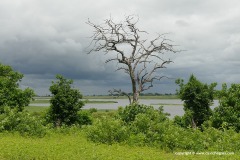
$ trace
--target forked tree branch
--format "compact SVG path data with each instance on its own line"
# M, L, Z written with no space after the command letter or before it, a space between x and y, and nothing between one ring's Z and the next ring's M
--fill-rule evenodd
M122 89L116 90L118 89L115 89L107 91L111 94L109 95L117 96L114 98L117 98L121 96L127 96L129 100L130 105L132 103L131 96L127 93L120 90Z
M166 54L180 52L174 49L175 45L173 45L171 40L165 38L166 34L158 34L157 37L152 40L145 39L141 39L141 37L144 37L144 34L149 34L145 31L141 31L137 26L138 21L138 17L132 16L127 16L124 22L119 23L115 23L112 18L106 19L102 25L97 25L88 20L87 24L94 28L94 33L91 37L92 41L90 45L93 48L87 53L103 51L106 55L113 54L112 58L107 59L105 63L114 62L120 65L117 69L117 71L122 70L130 76L132 87L133 97L133 101L131 101L131 97L126 93L119 90L114 89L113 92L128 96L130 103L137 101L140 93L153 87L153 83L155 80L158 81L167 76L159 76L158 71L166 67L167 64L172 63L171 59L165 60L161 55Z

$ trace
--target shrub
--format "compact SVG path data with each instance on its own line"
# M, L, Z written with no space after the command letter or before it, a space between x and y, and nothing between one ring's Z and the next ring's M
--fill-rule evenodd
M118 110L118 114L119 118L123 120L124 122L129 123L135 120L135 117L139 114L143 113L147 114L152 118L159 118L160 121L167 119L168 114L164 113L163 112L163 108L160 107L159 110L155 110L152 106L142 105L144 104L132 103L134 104L127 105L125 108L121 107Z
M190 124L193 128L200 127L203 123L204 121L209 120L209 118L212 114L212 110L210 109L210 105L212 104L215 92L214 89L217 84L218 83L213 83L209 85L201 83L194 75L190 75L189 82L185 84L182 82L185 82L181 79L176 80L176 83L179 85L180 89L178 93L182 101L184 101L184 109L186 113L187 111L186 120L185 124L190 122Z
M118 142L122 142L128 139L129 135L129 131L127 127L122 124L124 123L120 120L103 118L104 119L99 119L91 126L89 126L86 133L87 133L88 140L89 139L94 142L98 142L102 143L111 144Z
M146 114L142 113L138 113L140 114L136 115L135 119L131 124L131 128L134 133L142 133L146 134L149 130L153 122L151 121L151 117L150 117Z
M78 120L78 124L81 125L88 125L92 124L92 120L93 122L91 114L87 111L86 110L82 110L78 112L78 116L79 116Z
M111 119L112 118L116 118L117 113L116 112L118 111L111 111L107 112L103 111L99 111L92 113L93 120L102 119L107 118Z
M19 112L13 109L5 108L5 112L4 113L0 115L0 131L15 131L19 132L21 135L32 136L36 136L41 137L45 135L46 133L46 127L41 123L43 123L41 119L34 117L36 116L31 116L27 111Z
M14 108L19 111L23 111L24 107L29 105L29 104L31 100L34 95L34 91L32 89L28 88L24 89L24 90L19 87L19 83L23 77L23 74L20 73L13 70L11 66L7 66L0 63L0 114L3 113L4 109L6 106L13 109Z
M183 116L175 116L173 120L174 124L178 124L177 125L185 128L192 127L192 113L193 115L192 111L188 110L185 110L185 112Z
M214 109L214 113L210 120L213 127L218 128L222 128L223 126L228 129L230 128L234 128L238 133L240 130L240 84L232 84L230 88L228 89L226 84L223 84L222 89L219 93L218 95L219 97L219 101L220 105Z
M62 124L69 125L76 124L78 120L79 116L78 113L84 104L81 100L82 96L79 91L80 90L74 89L73 89L71 85L73 82L72 80L68 80L63 77L64 76L58 75L55 77L59 80L56 82L52 82L52 86L50 86L50 90L53 95L50 101L51 105L48 114L48 120L54 124L54 126L61 126Z
M89 111L91 113L97 112L97 108L90 108Z

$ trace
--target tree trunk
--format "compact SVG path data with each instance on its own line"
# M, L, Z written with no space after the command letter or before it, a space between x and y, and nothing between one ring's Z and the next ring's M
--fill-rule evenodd
M192 124L192 128L196 129L196 127L197 129L196 124L194 120L193 117L191 118Z
M137 103L138 101L139 93L137 92L136 81L135 82L134 77L131 76L132 88L133 98L132 103Z
M137 92L136 91L133 95L133 103L137 103L138 101L139 93Z
M132 85L132 89L133 97L132 103L137 103L138 101L139 94L137 90L137 85L136 87L137 84L135 78L134 72L131 66L132 65L128 65L130 73L129 71L130 75L130 77Z

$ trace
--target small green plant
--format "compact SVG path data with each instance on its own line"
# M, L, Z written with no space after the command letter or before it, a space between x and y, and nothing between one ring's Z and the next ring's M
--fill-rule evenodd
M104 118L98 120L91 126L89 126L86 133L87 133L88 140L89 139L94 142L98 142L102 143L111 144L119 142L122 142L128 139L129 135L129 131L127 126L124 126L123 122L121 120L117 119L118 120L114 119Z
M78 116L79 116L78 120L78 124L81 125L91 125L93 121L92 117L90 112L85 110L82 110L78 112Z
M124 107L119 107L118 112L118 114L119 118L123 120L124 122L129 123L135 120L135 119L138 114L145 113L149 115L150 116L154 116L158 115L159 117L157 118L161 118L163 120L167 119L167 116L170 114L163 113L163 108L161 107L160 106L159 110L155 110L152 106L142 105L144 104L132 103L134 104L127 105L127 106L123 108Z
M41 119L34 116L33 116L26 111L18 112L18 111L14 109L10 109L7 107L6 107L3 114L0 115L0 131L16 131L25 136L34 136L43 137L46 133L46 128L47 127L43 126L43 122Z
M93 120L101 119L106 118L112 119L110 118L115 118L117 114L117 111L112 110L112 111L107 112L103 111L99 111L95 112L92 113Z
M95 108L90 108L89 111L91 113L92 113L99 111Z

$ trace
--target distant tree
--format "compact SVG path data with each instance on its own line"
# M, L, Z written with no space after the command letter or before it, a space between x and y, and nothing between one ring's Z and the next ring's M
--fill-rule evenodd
M216 87L217 83L213 83L209 85L201 83L194 75L191 75L189 79L188 83L184 84L182 79L178 79L176 80L176 84L178 84L180 88L178 92L179 95L182 101L184 101L184 108L185 114L182 119L184 119L186 124L190 125L194 128L201 126L201 125L204 121L208 120L212 113L210 106L212 104L214 97L214 88Z
M218 92L219 103L220 105L214 109L214 113L210 120L212 124L213 127L218 128L224 127L228 129L232 127L233 128L237 131L239 132L240 130L240 84L232 84L230 88L227 88L227 85L225 84L222 85L222 90Z
M3 113L4 111L4 107L8 107L16 109L17 111L21 111L25 108L24 107L28 106L34 95L34 91L33 90L29 88L23 89L19 88L19 83L23 77L23 74L20 73L13 70L12 67L5 65L4 65L0 63L0 113Z
M49 121L53 122L55 126L60 126L63 124L67 125L71 125L76 123L78 122L80 117L79 118L78 111L82 108L84 104L80 99L82 99L82 96L78 89L73 89L72 86L73 80L68 80L63 77L64 76L58 75L56 76L57 80L56 82L52 82L52 85L49 90L51 91L52 95L50 102L51 103L48 115L49 115Z
M100 25L96 25L90 21L87 22L90 26L94 28L94 33L92 37L92 44L93 46L89 53L94 52L98 52L102 51L106 54L112 53L106 61L106 63L110 62L114 62L118 64L117 71L121 70L129 75L132 87L132 96L127 93L121 90L113 89L111 93L116 93L120 95L124 95L128 96L130 103L138 102L139 94L153 87L153 82L156 80L160 80L166 76L160 75L156 72L161 69L166 68L166 64L173 62L169 59L164 59L163 54L169 53L173 53L178 52L174 49L174 45L170 43L171 41L164 36L167 34L160 34L155 38L151 40L145 39L147 32L141 30L137 27L138 19L136 16L127 16L124 21L120 23L116 23L111 19L106 19L104 24Z

